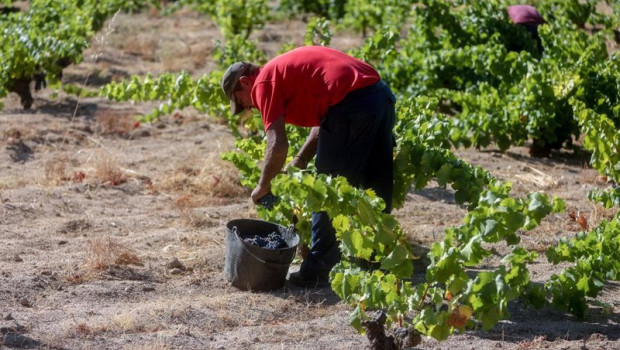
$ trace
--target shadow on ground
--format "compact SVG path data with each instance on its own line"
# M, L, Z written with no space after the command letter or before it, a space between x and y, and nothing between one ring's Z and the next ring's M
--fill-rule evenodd
M450 189L439 186L434 187L427 187L423 189L410 192L416 195L419 195L429 200L438 202L442 202L448 204L456 205L454 197L454 191Z
M25 144L22 140L18 140L17 142L6 147L10 154L10 158L15 162L20 163L24 163L28 161L33 159L34 152L31 147Z
M82 101L78 101L74 98L67 98L60 101L50 101L41 99L37 99L35 108L38 112L48 114L56 117L67 118L69 119L75 117L85 118L87 120L93 119L98 108L98 103Z
M527 306L521 301L516 301L509 304L510 318L498 324L491 330L486 332L481 330L472 333L472 335L484 339L513 343L532 341L542 337L545 341L564 340L587 340L594 334L603 335L607 340L614 341L620 340L620 315L615 314L604 315L601 309L591 308L589 316L584 321L579 321L573 316L547 307L537 310Z
M549 157L535 157L514 152L508 150L501 152L498 150L479 150L480 153L503 154L517 161L526 162L536 164L553 165L558 163L573 166L583 167L585 165L589 164L591 153L581 147L573 145L572 149L552 150L552 151Z
M4 348L4 346L9 348L20 349L38 349L42 347L42 344L38 341L22 334L25 330L20 326L16 327L4 327L0 328L0 348Z

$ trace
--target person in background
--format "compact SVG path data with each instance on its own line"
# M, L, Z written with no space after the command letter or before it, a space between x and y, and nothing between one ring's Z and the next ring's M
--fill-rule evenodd
M512 5L507 8L507 12L510 18L514 24L519 25L525 28L528 32L532 34L533 38L536 40L539 53L542 53L543 49L541 40L538 34L538 26L546 22L536 8L530 5Z
M392 130L395 122L395 96L373 67L369 64L335 49L318 46L305 46L290 51L274 58L261 67L248 62L238 62L231 65L222 78L221 87L230 101L233 115L256 107L260 111L267 138L265 159L259 182L250 197L255 204L271 191L271 181L283 168L287 158L288 146L285 123L311 128L309 136L289 165L303 169L316 156L315 163L318 173L345 177L354 186L373 189L386 203L385 212L391 211L393 183L393 152L394 142ZM289 275L289 282L302 287L323 287L328 285L329 271L341 260L341 252L331 220L325 212L312 213L311 242L310 251L303 261L299 271Z

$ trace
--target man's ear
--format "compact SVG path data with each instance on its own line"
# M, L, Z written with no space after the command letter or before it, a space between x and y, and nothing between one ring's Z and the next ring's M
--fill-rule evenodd
M240 83L242 87L251 87L251 81L249 77L247 76L241 76L239 79L239 83Z

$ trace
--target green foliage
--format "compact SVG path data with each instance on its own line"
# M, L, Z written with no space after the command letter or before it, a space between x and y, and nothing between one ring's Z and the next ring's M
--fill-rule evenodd
M497 182L486 171L469 165L460 160L446 149L450 144L444 139L450 130L450 124L436 117L432 110L438 101L421 98L400 109L397 128L399 149L395 166L396 179L395 194L402 199L413 181L422 189L432 177L442 185L449 185L454 189L456 202L469 204L471 210L461 226L447 230L444 242L433 245L429 256L431 264L426 273L426 282L415 287L409 280L412 274L411 261L414 257L410 246L393 217L381 212L385 204L372 192L353 188L342 178L333 178L323 175L314 175L312 170L302 171L291 170L287 176L281 175L272 182L272 190L280 199L273 210L257 209L263 219L285 225L295 222L304 242L309 242L311 212L327 211L342 243L343 261L332 270L332 286L335 292L355 309L351 316L351 324L359 330L368 310L383 309L389 316L388 324L399 320L411 310L419 310L412 323L421 332L442 340L465 325L453 325L447 321L456 310L471 309L474 322L466 323L473 327L479 321L486 330L503 318L507 317L506 306L509 301L527 294L531 300L543 293L531 286L526 265L537 256L518 246L519 240L518 232L535 228L548 213L563 211L563 202L538 193L531 194L525 200L509 197L510 185ZM224 158L233 162L242 172L243 184L253 187L258 181L260 170L255 164L264 156L264 142L258 143L246 139L236 142L241 152L227 153ZM465 272L465 268L476 265L492 253L485 245L502 241L514 248L497 270L483 273L472 280ZM379 263L379 270L365 270L358 263L363 260ZM300 144L304 139L298 136L292 144ZM290 137L298 130L287 130ZM444 298L447 292L452 296L449 301ZM417 152L421 153L418 157L410 155Z
M478 166L472 166L460 159L449 150L452 130L456 130L448 119L441 119L432 112L436 109L437 101L420 98L408 103L404 103L399 107L397 123L395 129L398 147L394 161L394 208L402 207L408 189L412 186L416 190L425 188L430 180L435 178L440 186L450 185L455 191L455 199L457 203L462 204L467 203L471 208L475 207L481 192L491 181L491 175Z
M235 37L239 37L243 40L247 40L252 32L256 29L262 28L269 17L269 10L266 0L213 0L209 1L195 0L181 0L167 11L171 12L184 6L188 6L199 12L207 15L216 23L224 37L229 40Z
M140 119L149 122L155 120L162 116L187 107L193 107L212 116L225 118L231 130L235 135L241 136L239 127L243 125L253 132L259 129L261 124L260 116L255 114L230 116L229 101L221 90L220 83L225 69L230 65L238 61L247 61L262 64L266 59L264 53L258 49L255 42L247 41L240 37L233 37L224 45L218 41L214 50L214 56L221 70L215 70L196 80L185 71L178 74L165 73L156 78L152 77L149 73L146 77L132 76L128 80L109 84L101 88L100 95L116 101L131 101L135 102L154 101L161 101L159 107Z
M592 27L603 27L604 32L611 38L617 42L620 41L620 2L611 0L605 0L604 3L609 9L609 11L598 11L598 7L595 7L596 11L591 14L588 21Z
M490 329L501 319L507 317L507 303L531 291L529 275L526 265L534 260L537 256L535 252L529 252L518 246L519 240L517 233L521 230L529 230L537 226L542 218L549 213L563 210L563 202L557 199L550 201L548 197L539 193L530 194L526 200L509 197L510 185L492 181L487 190L481 194L476 208L467 214L463 226L447 229L444 241L433 244L429 255L431 263L426 272L426 290L430 291L430 298L432 302L423 309L414 321L418 330L439 339L444 339L456 329L449 322L437 323L437 319L442 317L444 306L448 302L450 311L455 304L468 305L473 311L473 319L481 324L484 329ZM465 267L478 265L486 257L492 255L489 245L503 241L513 249L511 253L502 259L502 263L496 270L480 272L473 280L465 271Z
M357 50L350 52L350 54L368 62L375 61L381 62L385 60L396 53L395 45L400 36L397 30L392 29L388 27L386 27L381 30L366 38L365 37L364 45Z
M588 194L588 198L592 201L600 203L604 205L604 207L608 209L614 207L620 207L620 188L616 184L616 188L609 188L602 190L599 189L592 191Z
M65 93L75 95L81 97L94 97L98 96L98 92L96 91L88 90L74 84L62 84L62 89Z
M191 106L200 111L216 116L224 115L230 111L228 99L224 95L220 87L221 72L215 71L195 81L189 74L184 72L178 75L167 73L155 78L149 75L142 79L136 76L131 77L128 81L108 84L101 89L100 94L112 100L141 102L146 101L163 101L158 108L141 119L145 121L152 121L163 114L167 114L177 109L181 109Z
M83 50L89 46L89 41L96 31L101 29L105 20L120 10L134 10L154 2L153 0L70 0L66 1L56 0L32 0L27 10L9 14L0 18L0 32L3 38L0 47L0 97L5 96L9 90L17 92L22 99L22 103L27 109L31 102L29 84L35 75L52 82L58 79L63 69L70 64L81 63Z
M332 33L330 29L330 21L325 18L322 17L318 18L314 18L308 23L304 40L304 45L314 45L329 46L332 38Z
M602 174L610 177L616 182L620 181L620 135L618 132L618 127L605 115L599 114L588 108L586 108L584 103L575 99L571 101L580 126L585 135L584 146L592 152L590 163Z
M599 1L597 0L588 0L584 1L574 0L552 0L550 1L544 1L538 6L541 12L546 13L553 14L554 17L566 18L575 25L580 28L584 28L586 23L590 20L591 16L595 13L596 5Z
M544 50L540 54L536 42L524 28L511 24L501 2L495 1L475 2L465 1L455 2L429 0L416 7L409 33L395 41L382 41L381 38L395 38L391 30L378 30L362 49L352 53L375 63L391 87L405 96L434 96L441 100L440 108L456 118L462 145L485 147L495 143L502 151L513 145L521 145L531 138L535 145L544 149L559 148L564 144L570 145L573 138L578 138L580 131L569 102L571 96L583 101L587 107L618 120L618 97L619 67L616 56L608 57L605 40L607 34L603 32L592 35L574 28L571 22L561 17L539 28Z
M241 174L241 184L249 188L253 188L258 184L260 176L260 168L255 160L264 158L264 154L266 143L257 141L249 138L240 138L234 143L238 151L232 151L222 154L222 159L223 159L232 163L238 168Z
M88 40L93 34L92 22L94 17L92 13L77 8L77 1L40 0L31 2L29 11L14 13L8 16L0 22L0 29L3 39L0 45L0 64L6 75L6 79L11 80L32 76L34 73L43 71L52 76L58 75L63 67L58 61L69 60L78 64L82 58L82 52L88 45ZM5 85L7 81L0 81L0 85Z
M212 19L217 23L225 37L229 38L233 36L240 36L247 39L254 29L261 28L268 17L268 10L266 0L218 0L214 2L215 11Z
M574 265L552 276L546 287L553 297L553 304L560 309L570 312L583 320L587 311L587 297L595 298L603 288L606 280L620 281L620 217L616 216L612 221L604 221L596 228L589 232L581 232L571 239L562 239L556 247L550 247L547 253L548 260L554 264L571 261Z
M348 0L280 0L280 9L291 14L299 13L306 14L312 14L321 17L334 20L342 18L345 12L345 5Z
M264 52L258 49L258 42L247 40L238 36L227 39L223 44L220 40L216 41L213 56L222 72L222 76L225 70L232 64L239 61L244 61L251 62L258 65L265 63L266 59Z
M343 26L361 32L364 39L370 30L380 28L387 25L397 29L401 28L408 17L412 5L410 0L387 0L378 2L363 0L347 0L345 7L345 14L342 20Z

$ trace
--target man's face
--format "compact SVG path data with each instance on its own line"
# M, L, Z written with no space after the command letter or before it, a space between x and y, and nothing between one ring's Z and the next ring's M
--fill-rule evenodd
M239 89L234 92L236 101L242 105L246 110L250 110L253 106L251 98L251 94L252 84L250 80L246 77L242 76L239 82Z
M244 90L246 89L242 89L234 92L235 96L237 102L239 103L247 110L251 109L253 106L252 104L250 91Z

